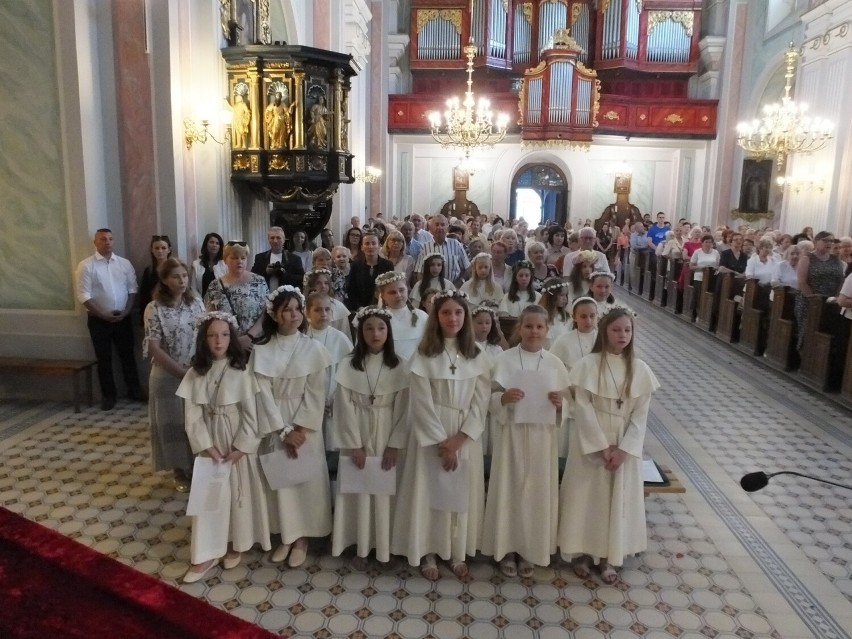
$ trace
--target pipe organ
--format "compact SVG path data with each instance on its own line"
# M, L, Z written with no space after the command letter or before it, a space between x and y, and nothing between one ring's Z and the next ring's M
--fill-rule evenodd
M463 78L452 71L465 69L463 47L471 39L476 46L476 89L487 94L495 105L508 103L522 85L520 131L526 141L546 140L546 127L559 127L559 140L588 141L596 121L596 100L600 101L599 133L715 137L716 101L689 99L689 77L698 72L701 0L411 0L410 66L413 77L413 94L390 96L389 129L393 132L429 129L421 113L438 108L449 93L463 89ZM594 80L586 79L580 69L597 74ZM570 58L563 42L570 37ZM578 128L573 134L564 127Z

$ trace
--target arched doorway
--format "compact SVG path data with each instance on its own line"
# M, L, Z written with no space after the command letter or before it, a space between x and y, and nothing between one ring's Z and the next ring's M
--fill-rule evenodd
M570 210L570 191L564 174L558 167L547 163L527 164L516 172L512 182L510 209L510 221L524 217L531 228L554 221L560 225L564 225L568 218Z

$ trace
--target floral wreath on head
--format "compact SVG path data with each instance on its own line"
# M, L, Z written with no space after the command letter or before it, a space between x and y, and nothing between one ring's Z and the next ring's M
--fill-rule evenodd
M323 267L324 268L317 268L308 270L305 274L303 280L303 284L307 286L308 279L310 276L317 275L327 275L330 279L333 275L331 270Z
M589 277L590 281L597 277L601 276L606 277L614 281L616 276L610 272L606 271L594 271Z
M281 293L289 293L294 294L296 298L300 301L300 305L304 310L305 302L305 298L302 292L296 287L289 285L282 285L267 295L265 304L267 313L270 317L274 317L273 312L274 301Z
M622 311L627 313L633 318L638 317L638 313L629 307L623 304L619 303L613 303L610 307L601 317L601 318L605 317L615 311Z
M552 293L560 290L567 287L569 283L564 280L560 279L559 280L543 285L540 290L541 293Z
M375 279L375 285L380 288L389 285L398 281L403 281L407 279L405 273L396 271L389 271L379 275Z
M479 314L484 312L489 314L492 318L493 321L497 321L498 317L496 308L491 306L487 304L481 304L473 308L471 312L471 316L472 318Z
M520 268L525 268L529 270L533 270L533 264L531 261L524 259L525 260L520 260L515 264L514 269L516 271L522 269Z
M583 263L593 264L597 261L598 257L596 251L590 250L582 250L573 258L573 262L575 265Z
M423 258L423 264L425 264L427 260L432 259L430 258L436 257L440 258L442 261L446 261L443 254L438 251L433 250L425 254Z
M239 330L239 326L236 317L230 313L223 311L208 311L196 318L194 322L196 329L200 328L205 322L215 320L223 321L227 323L236 330Z
M391 313L383 308L371 305L363 307L357 312L352 322L353 327L357 330L361 323L370 317L381 317L389 323L392 321L392 317Z
M573 301L571 306L572 310L572 315L577 306L584 303L588 303L597 305L597 302L591 297L587 296L583 296L577 298Z
M433 304L439 300L445 298L459 299L468 302L469 298L468 294L460 290L446 289L436 293L433 298Z

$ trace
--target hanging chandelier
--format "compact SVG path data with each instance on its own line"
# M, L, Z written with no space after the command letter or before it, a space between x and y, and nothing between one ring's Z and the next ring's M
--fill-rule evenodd
M472 74L474 57L477 49L472 38L464 48L464 52L467 58L467 88L463 102L457 96L446 100L447 109L442 113L435 111L428 113L432 137L444 148L459 149L467 160L473 150L485 147L490 147L499 142L505 137L510 117L504 113L495 114L491 110L489 100L480 96L478 103L474 98Z
M784 95L779 103L764 105L762 118L747 122L742 122L737 125L737 142L750 156L758 159L775 158L778 168L781 169L788 155L795 153L809 153L822 149L832 137L833 124L825 119L807 116L808 105L794 102L790 96L797 61L799 54L791 43L790 48L785 54L786 70Z

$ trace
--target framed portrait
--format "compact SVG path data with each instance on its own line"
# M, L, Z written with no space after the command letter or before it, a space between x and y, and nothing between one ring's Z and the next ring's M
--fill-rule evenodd
M769 207L769 194L773 164L773 160L769 159L764 160L746 159L743 163L738 212L746 213L760 213L767 212Z
M469 190L469 173L464 168L458 167L453 167L453 189L456 191Z

